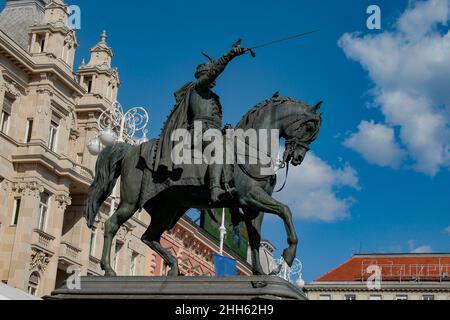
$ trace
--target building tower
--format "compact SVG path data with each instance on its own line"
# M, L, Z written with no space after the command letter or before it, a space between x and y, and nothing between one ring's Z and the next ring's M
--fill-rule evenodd
M86 93L78 103L77 108L77 115L79 122L79 126L86 131L85 140L81 142L84 149L79 151L86 155L83 164L90 168L95 166L96 157L89 154L86 147L89 141L98 134L97 120L102 112L111 106L117 99L120 82L119 74L117 69L112 67L113 50L109 46L106 41L107 37L106 31L103 31L99 42L90 50L91 56L87 65L84 60L77 73L80 85L85 89Z
M70 29L68 26L68 9L62 0L51 0L45 8L43 18L41 23L33 25L30 29L30 36L29 51L34 56L40 56L53 58L61 62L72 71L74 62L75 52L78 44L75 31Z
M110 104L116 101L120 84L119 75L117 69L111 66L113 55L114 55L112 50L106 42L107 36L106 31L103 31L99 41L91 50L91 55L88 65L83 62L78 71L80 82L87 92L100 100L102 105Z

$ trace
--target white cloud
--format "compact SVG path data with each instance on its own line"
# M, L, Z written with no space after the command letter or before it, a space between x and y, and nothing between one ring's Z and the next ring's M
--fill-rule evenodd
M426 246L421 246L414 249L411 253L421 254L424 253L432 253L433 251L432 247L430 246L428 246L424 245Z
M432 253L433 251L432 247L427 245L418 246L418 248L415 244L415 242L414 240L410 240L408 243L410 250L411 253L417 253L415 254L426 253Z
M431 0L427 2L417 2L415 6L406 11L398 21L398 29L407 35L409 38L422 37L428 32L434 28L437 22L444 24L447 22L449 11L449 6L447 1L437 0Z
M450 226L448 227L444 230L446 234L447 233L449 235L450 235Z
M344 143L345 146L358 152L370 163L382 166L389 166L395 168L400 165L404 157L404 152L398 145L395 140L395 134L394 129L382 124L376 124L373 122L362 121L358 128L358 132L351 135Z
M337 193L342 187L346 187L357 190L360 190L357 172L349 165L335 169L314 154L309 152L302 166L291 168L286 188L279 194L274 196L291 207L295 218L319 221L332 222L343 219L348 218L350 214L349 210L355 200L351 197L341 198ZM283 171L279 175L279 184L284 181Z
M360 63L368 72L375 86L372 92L375 104L378 105L385 119L384 127L398 127L400 133L398 140L406 150L415 170L430 175L436 175L441 169L450 167L450 31L442 32L438 27L447 24L450 18L450 0L430 0L426 1L412 1L410 6L400 17L392 30L372 35L344 34L339 41L339 45L344 51L347 57ZM367 147L363 149L352 147L373 163L392 166L392 163L381 162L376 153L366 153ZM388 140L380 151L391 152L395 139Z

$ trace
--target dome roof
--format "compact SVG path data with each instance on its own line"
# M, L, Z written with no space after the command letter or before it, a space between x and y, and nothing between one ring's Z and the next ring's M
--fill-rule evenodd
M0 29L11 38L20 46L27 51L29 44L29 38L28 31L29 27L40 23L43 17L45 6L51 2L51 0L8 0L4 9L0 14Z

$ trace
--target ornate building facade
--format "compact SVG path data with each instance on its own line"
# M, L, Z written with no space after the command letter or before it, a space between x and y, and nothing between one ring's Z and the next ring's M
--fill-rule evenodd
M112 67L113 52L107 43L106 32L101 35L100 40L90 51L90 61L74 70L74 60L78 44L76 32L67 26L68 12L66 4L61 0L8 0L0 16L0 281L37 296L47 295L65 280L74 267L81 269L81 275L101 275L100 262L104 224L110 213L111 198L102 206L94 231L88 229L83 217L84 202L93 177L96 158L89 153L86 146L89 140L98 134L97 120L100 114L116 100L121 83L118 70ZM167 272L160 258L139 240L150 222L149 214L141 211L120 230L113 245L114 266L119 275L159 275ZM186 275L213 275L212 253L218 251L218 245L199 230L188 218L184 218L173 231L165 235L163 243L175 252ZM238 263L241 274L250 274L250 268L244 260Z

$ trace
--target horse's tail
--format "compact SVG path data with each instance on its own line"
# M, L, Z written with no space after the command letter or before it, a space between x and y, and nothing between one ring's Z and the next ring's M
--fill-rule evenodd
M103 203L111 194L117 181L120 176L122 167L122 161L132 146L124 143L118 143L113 146L105 148L100 154L96 163L95 177L93 182L89 189L88 196L86 202L84 215L86 219L88 227L91 228L94 226L95 220L100 208Z

